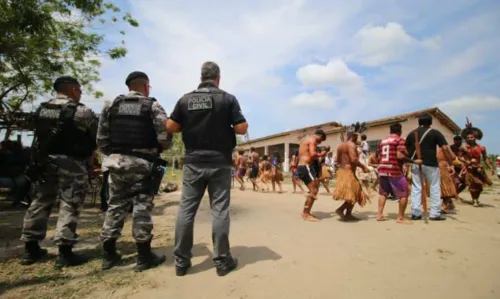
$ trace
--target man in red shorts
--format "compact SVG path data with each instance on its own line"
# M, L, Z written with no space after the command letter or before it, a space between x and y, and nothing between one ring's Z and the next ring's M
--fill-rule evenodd
M379 195L380 193L377 221L384 221L383 211L387 197L392 194L395 198L399 200L399 210L397 218L397 223L410 223L404 216L405 210L407 205L409 193L409 186L403 171L403 164L408 162L419 165L423 164L421 160L414 161L407 157L407 151L405 145L405 140L401 138L402 128L401 124L397 123L390 126L390 135L379 144L378 150L379 164L378 168L379 184Z

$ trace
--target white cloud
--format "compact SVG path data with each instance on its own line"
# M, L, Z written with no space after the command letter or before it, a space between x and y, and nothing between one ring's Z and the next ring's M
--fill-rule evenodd
M366 66L379 66L393 61L397 61L403 58L406 53L413 47L421 47L429 49L439 49L440 45L440 37L435 37L420 41L416 39L406 32L402 25L398 23L390 22L383 26L376 26L369 24L360 29L353 37L356 53L351 56L353 60L357 61Z
M355 121L383 117L435 105L441 99L451 99L458 96L478 93L500 95L500 74L498 50L500 46L500 36L495 30L498 19L494 9L486 4L481 8L470 10L471 0L444 1L431 5L426 2L406 2L354 0L347 2L339 0L257 0L250 2L213 0L208 7L199 0L174 1L148 0L148 5L144 5L143 0L128 0L130 13L140 22L140 27L127 30L126 41L129 52L126 58L103 65L100 87L105 93L105 100L112 100L117 94L125 92L124 78L130 71L141 70L149 75L153 88L152 93L169 112L181 95L197 87L201 63L210 59L219 63L222 73L221 88L236 95L250 124L252 138L283 131L287 127L297 128L311 121L302 118L304 107L317 107L311 124L337 120L347 123ZM377 70L358 66L380 66ZM338 113L332 114L331 108L341 108ZM99 100L92 103L99 110ZM471 114L482 115L482 110ZM280 117L276 117L276 111L281 111Z
M363 78L349 69L345 62L342 59L336 58L329 61L326 65L314 64L309 64L298 69L296 74L301 83L307 87L311 87L315 88L320 87L330 87L332 86L342 88L361 88L363 84Z
M469 95L456 98L448 101L442 102L436 105L445 112L451 115L461 115L473 113L478 118L480 117L478 113L481 112L489 112L497 110L500 110L500 97L488 95Z
M331 109L335 108L336 104L336 100L332 97L325 91L316 91L312 93L302 93L295 96L291 99L292 106L320 109Z

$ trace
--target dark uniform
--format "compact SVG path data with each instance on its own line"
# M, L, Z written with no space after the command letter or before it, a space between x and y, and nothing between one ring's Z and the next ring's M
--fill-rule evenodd
M103 161L103 167L109 171L109 204L101 234L104 250L104 260L102 268L107 269L112 267L122 258L116 251L116 242L120 235L131 204L133 205L133 217L132 234L137 245L138 253L136 270L141 271L159 265L165 261L165 255L157 256L151 250L151 245L153 224L152 220L153 200L163 175L161 167L166 165L165 161L160 159L160 153L171 146L172 136L166 133L166 124L167 116L163 108L156 100L136 91L131 91L126 95L118 96L112 103L105 104L99 120L99 127L97 139L98 146L107 157ZM141 72L133 72L126 78L126 84L133 88L132 84L137 84L137 80L149 81L147 75Z
M58 196L60 199L60 210L54 240L59 246L59 254L55 265L60 267L77 265L86 261L83 257L76 255L72 252L72 247L78 240L76 229L80 212L84 202L88 180L88 170L91 157L96 148L97 118L92 110L79 103L81 92L79 84L73 77L59 77L54 84L54 88L58 93L57 98L41 104L35 114L35 132L33 146L33 158L26 176L38 185L37 192L31 205L26 212L21 239L26 242L26 252L21 261L22 264L31 264L41 259L47 253L39 247L38 242L45 238L49 216ZM72 98L59 92L71 93ZM67 88L61 91L63 87Z
M229 213L231 178L232 152L236 145L236 137L232 126L247 122L242 114L238 100L232 95L220 89L210 80L201 83L196 90L183 96L177 103L169 119L182 126L182 136L186 151L184 161L182 195L176 224L174 256L177 274L183 276L191 265L190 260L192 256L194 218L206 189L208 189L213 220L212 226L213 252L213 259L219 276L225 275L236 267L237 263L230 254L229 235L230 217ZM214 62L207 62L202 67L202 78L213 79L219 76L220 72L219 68Z

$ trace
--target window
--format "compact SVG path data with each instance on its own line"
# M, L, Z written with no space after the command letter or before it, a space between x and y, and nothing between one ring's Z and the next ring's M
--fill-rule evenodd
M368 141L369 148L369 152L372 153L377 151L378 150L378 146L381 142L381 140L371 140L373 141Z

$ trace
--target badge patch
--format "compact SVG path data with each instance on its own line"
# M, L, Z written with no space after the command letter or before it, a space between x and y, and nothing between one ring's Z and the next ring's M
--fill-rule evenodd
M198 110L208 110L212 109L213 105L212 97L208 96L201 96L203 97L198 97L190 98L188 101L188 109L189 111Z
M40 118L53 119L59 119L61 111L62 110L56 109L50 109L42 108L40 111L39 116Z
M141 110L142 106L141 104L133 103L121 103L120 105L119 103L118 113L116 114L121 115L141 116Z

